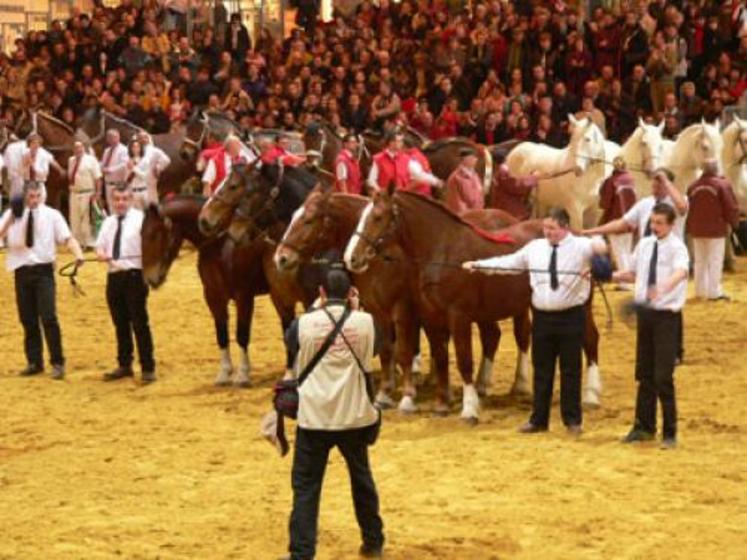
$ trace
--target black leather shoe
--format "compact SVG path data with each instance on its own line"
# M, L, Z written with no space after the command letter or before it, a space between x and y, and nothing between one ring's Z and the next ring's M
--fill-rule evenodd
M664 438L662 441L660 448L663 450L671 450L676 448L677 446L677 442L676 438L671 437L673 438Z
M379 545L370 545L363 543L359 550L359 556L366 558L383 558L383 546Z
M110 372L104 374L103 381L113 381L133 376L133 372L131 368L127 367L119 367L114 370Z
M155 382L157 379L155 372L151 371L144 371L143 373L142 371L142 376L141 380L143 384L149 384Z
M649 433L642 430L633 429L620 441L623 443L630 443L639 442L650 441L654 439L654 434Z
M65 370L63 365L59 364L53 366L53 370L51 375L51 379L56 380L63 380L65 376Z
M19 373L20 376L31 376L39 374L43 372L44 370L42 366L34 364L29 364L26 368Z
M527 422L518 429L518 432L526 434L539 433L548 431L547 427L538 426L530 422Z
M582 432L582 428L580 424L573 424L575 425L570 425L566 427L567 433L572 436L578 437L581 436Z

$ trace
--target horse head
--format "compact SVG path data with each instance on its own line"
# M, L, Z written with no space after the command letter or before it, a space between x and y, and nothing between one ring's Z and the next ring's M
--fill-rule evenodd
M202 149L206 137L209 131L209 118L200 109L196 109L186 123L184 139L178 153L182 160L187 161L195 160Z
M27 109L23 109L15 120L14 132L17 137L21 139L25 138L34 131L34 123L31 116L31 112Z
M639 117L639 124L638 128L640 132L638 136L641 156L641 171L645 173L647 177L651 177L656 169L660 168L663 164L664 148L664 140L662 136L662 132L664 127L664 120L658 125L647 124Z
M707 123L703 118L700 125L700 132L697 137L697 142L695 148L694 158L698 167L702 168L704 162L710 159L714 159L719 162L719 168L721 165L721 155L723 143L720 132L720 122L718 118L713 124Z
M181 244L182 238L161 206L156 204L150 204L146 209L141 231L142 245L141 249L143 278L150 287L157 288L164 283L171 265L178 253Z
M371 261L390 244L395 241L398 211L394 197L394 186L390 185L389 191L379 191L375 193L372 200L363 211L357 226L345 250L344 257L347 268L354 273L363 273L369 266Z
M282 271L292 270L297 267L302 257L311 256L332 241L332 234L333 221L328 212L328 208L333 191L317 187L307 198L303 205L295 211L291 220L274 254L274 262L278 269Z
M228 226L233 214L240 202L250 182L257 160L251 164L239 163L233 165L229 174L209 199L203 207L199 215L198 224L201 233L209 237L214 237L224 232Z
M571 137L570 144L573 161L574 171L577 176L581 176L594 165L603 164L605 159L605 141L604 136L599 128L587 117L580 119L576 119L574 115L569 115L569 121L571 125Z
M742 165L747 163L747 119L741 119L735 115L734 120L736 124L737 131L735 139L735 147L739 156L737 159L738 164Z

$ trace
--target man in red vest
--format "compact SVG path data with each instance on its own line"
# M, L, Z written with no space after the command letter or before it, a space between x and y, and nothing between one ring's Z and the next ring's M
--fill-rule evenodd
M362 187L361 172L359 163L355 156L358 149L358 142L355 134L349 133L343 139L343 147L340 151L336 159L335 166L335 191L348 194L354 194L358 195L362 194Z
M285 166L295 167L305 163L307 157L294 154L290 150L290 138L286 135L280 134L275 137L275 143L269 146L261 155L261 161L266 164L280 163Z
M445 183L433 174L429 161L420 149L413 144L408 144L403 152L411 159L408 163L408 171L410 175L410 179L407 190L421 194L428 197L432 196L432 188L442 189Z
M618 156L613 159L613 172L603 183L600 189L600 197L599 206L604 211L599 224L605 224L612 221L620 219L634 206L637 200L634 181L632 175L627 171L624 159ZM631 232L619 234L610 234L608 237L617 268L621 271L630 271L633 245L633 236Z
M208 197L215 193L218 188L231 171L232 165L241 161L249 164L247 150L242 149L243 147L239 139L234 136L229 136L225 141L223 146L213 151L202 176L203 190L203 195Z
M410 178L408 169L409 157L402 151L403 143L403 135L396 132L389 132L385 138L385 148L374 156L367 180L367 184L370 190L374 192L387 189L389 185L393 183L396 189L407 189Z
M687 221L687 231L693 242L695 297L711 300L728 299L722 290L721 281L726 240L729 226L738 227L739 221L739 208L731 185L728 180L718 175L718 163L714 160L705 161L702 175L687 189L687 197L689 204L689 213Z
M520 220L527 220L530 216L528 201L529 194L538 186L537 178L534 174L526 177L514 177L505 163L505 154L501 151L495 151L493 155L496 171L491 188L488 207L503 210Z
M474 209L482 209L484 205L484 197L481 180L475 169L478 159L474 150L470 148L463 148L459 153L462 162L451 174L446 184L446 193L445 204L452 212L459 214Z

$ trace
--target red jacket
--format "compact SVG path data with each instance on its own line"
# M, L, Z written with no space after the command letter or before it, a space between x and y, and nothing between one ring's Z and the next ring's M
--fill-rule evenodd
M484 198L481 180L475 171L467 169L460 165L452 173L448 179L446 186L446 191L445 204L453 213L460 214L468 210L478 210L484 208Z
M203 150L202 154L206 162L213 161L215 166L216 173L213 181L210 186L210 193L213 194L221 183L225 178L227 174L225 160L226 150L222 145L215 148Z
M409 176L408 167L409 157L401 151L393 156L386 150L374 155L373 162L377 168L378 173L377 180L377 184L380 189L385 190L388 188L389 184L393 182L398 190L407 188L409 181Z
M532 190L537 184L537 179L531 176L525 177L514 177L504 164L497 169L491 190L489 207L504 210L520 220L524 220L529 218L530 214L527 204L527 199Z
M417 161L421 166L425 172L432 173L432 169L429 160L418 148L414 147L405 151L405 155L410 159ZM417 182L410 176L409 169L408 171L408 181L407 190L430 197L431 195L431 185L427 183Z
M600 194L599 207L604 211L599 224L604 224L623 217L626 212L635 205L637 198L634 181L632 175L626 170L615 171L603 183L600 190Z
M288 166L297 166L304 162L304 158L301 157L289 152L277 145L273 145L266 150L261 156L261 162L268 164L272 164L280 160L283 165Z
M349 194L361 194L362 188L361 173L359 164L346 149L342 149L337 156L335 163L335 191L340 192L345 192ZM337 177L337 169L339 165L344 165L347 172L345 182L346 188L342 188L342 184Z
M726 237L728 233L728 226L737 227L739 222L739 208L732 187L727 179L712 175L703 175L688 188L687 193L689 208L687 222L687 231L692 237L705 238L719 238Z

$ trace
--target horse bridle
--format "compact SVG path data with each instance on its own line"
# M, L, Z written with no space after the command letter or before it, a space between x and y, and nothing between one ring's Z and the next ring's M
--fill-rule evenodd
M399 227L399 209L394 201L392 203L392 219L385 230L377 238L373 239L369 237L357 229L352 235L361 239L372 251L372 253L369 257L370 260L380 255L385 242L392 238L396 238Z
M235 216L246 221L251 228L251 232L256 232L255 238L261 238L269 242L269 229L278 221L275 209L275 203L280 194L281 185L284 178L284 172L285 166L278 160L279 174L275 184L269 191L269 196L258 212L254 213L248 213L243 210L241 202L235 207L234 212ZM257 220L267 213L271 213L270 225L262 228L257 225ZM220 193L217 191L213 196L222 203L230 206L230 204L216 195ZM242 197L249 193L250 187L245 184ZM246 181L245 172L241 170L242 180Z
M182 144L194 147L197 152L201 150L205 139L209 131L209 120L207 116L204 115L199 119L203 126L202 131L197 141L191 139L186 134Z

